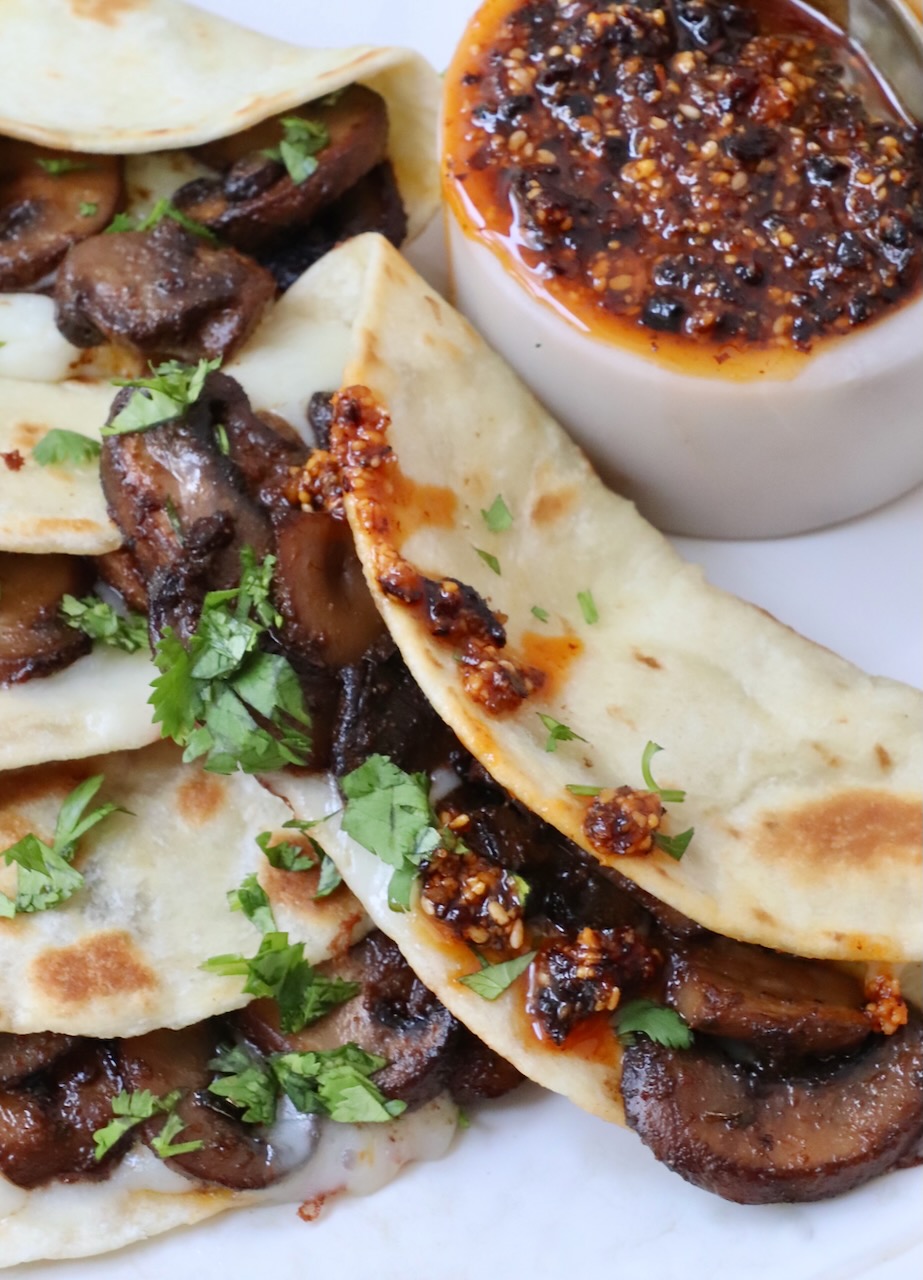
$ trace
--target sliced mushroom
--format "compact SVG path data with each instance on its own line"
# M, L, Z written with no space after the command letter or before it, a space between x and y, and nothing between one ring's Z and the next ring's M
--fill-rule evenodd
M777 1060L842 1053L858 1048L871 1032L871 1024L863 1012L864 996L862 985L855 977L826 963L797 958L712 935L678 948L670 958L667 983L667 999L690 1026L703 1032L744 1041Z
M263 1132L222 1111L219 1100L207 1090L215 1074L208 1066L226 1037L220 1023L201 1023L180 1031L159 1031L120 1042L121 1063L129 1089L148 1089L161 1098L178 1089L183 1094L175 1109L185 1126L175 1141L181 1143L202 1141L202 1148L167 1159L167 1164L190 1178L239 1190L264 1188L291 1171L287 1162L279 1157ZM144 1124L140 1135L148 1143L159 1134L164 1121L161 1115Z
M843 1193L900 1164L919 1147L923 1133L923 1032L917 1015L892 1037L874 1037L860 1054L821 1065L812 1073L770 1078L751 1067L734 1063L717 1048L699 1041L689 1050L671 1050L642 1037L625 1050L621 1085L628 1123L663 1163L694 1184L738 1203L813 1201Z
M306 226L318 212L349 190L360 178L384 159L388 130L387 111L381 96L356 84L331 99L314 102L265 121L244 132L202 146L195 152L201 160L222 172L220 177L196 179L178 190L172 199L179 209L238 248L253 251L294 226ZM281 163L263 154L278 147L284 136L283 119L296 116L322 125L328 130L329 142L316 154L317 170L301 182L295 182Z
M94 563L100 578L120 594L128 608L143 614L148 613L148 597L146 583L139 570L131 551L124 547L94 558Z
M0 1086L7 1088L17 1085L29 1077L49 1067L73 1047L74 1037L52 1032L42 1032L22 1035L10 1033L0 1033Z
M117 157L56 151L3 137L0 141L0 291L25 290L39 283L55 268L71 246L102 231L111 220L122 199L122 165Z
M329 515L292 509L279 512L274 521L275 547L278 560L275 577L275 600L286 621L282 643L320 664L337 668L357 662L372 643L383 633L383 625L364 578L347 523Z
M93 1134L112 1119L111 1102L123 1086L116 1058L110 1046L100 1041L80 1041L36 1080L35 1085L0 1091L0 1172L13 1183L28 1189L55 1179L64 1181L107 1176L124 1152L124 1146L116 1147L101 1163L96 1160Z
M77 557L57 554L31 555L0 552L0 686L46 676L69 665L91 650L90 638L67 625L60 616L61 599L66 594L81 596L92 586L93 574L87 562Z
M276 291L271 275L251 259L230 248L216 247L167 216L150 230L99 235L72 248L61 267L55 284L56 322L64 337L78 347L90 347L105 340L132 350L153 362L172 357L191 364L201 358L227 357L237 350L256 326Z

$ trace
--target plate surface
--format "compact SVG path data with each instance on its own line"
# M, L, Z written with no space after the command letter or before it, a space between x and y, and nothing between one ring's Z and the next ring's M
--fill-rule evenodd
M815 1205L748 1207L727 1204L690 1186L658 1165L632 1134L609 1126L530 1086L506 1101L481 1108L443 1161L413 1167L372 1198L335 1201L313 1225L299 1221L292 1207L245 1211L114 1254L77 1263L41 1264L5 1272L29 1280L207 1280L213 1277L263 1275L272 1280L466 1280L481 1271L513 1280L640 1273L650 1280L719 1274L769 1280L913 1280L923 1274L920 1216L923 1168L891 1175L841 1199ZM782 620L874 673L923 684L923 596L923 488L868 516L809 536L764 542L710 542L678 538L682 553L703 565L712 580L770 610ZM447 63L475 0L346 0L324 5L272 0L209 0L200 6L284 39L311 44L394 43L415 46L441 70ZM434 232L413 256L439 282L439 236Z

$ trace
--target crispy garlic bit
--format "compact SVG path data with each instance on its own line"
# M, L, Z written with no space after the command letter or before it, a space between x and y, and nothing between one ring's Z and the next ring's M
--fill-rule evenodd
M543 943L532 965L527 1010L546 1036L560 1045L577 1023L596 1013L612 1012L617 1008L624 988L648 981L655 976L662 962L660 953L643 942L630 925L610 929L583 928L575 938L553 938Z
M606 789L591 801L584 819L584 831L593 848L606 855L625 856L647 856L653 849L664 811L659 794L647 791L637 790L629 786L623 786L616 789Z
M454 934L480 951L506 956L519 950L524 942L523 909L514 875L470 850L460 849L453 852L439 847L421 871L421 907L425 913L445 923Z
M908 1008L901 995L899 982L891 973L878 973L867 977L865 986L866 1004L864 1010L875 1032L886 1035L891 1035L908 1022Z

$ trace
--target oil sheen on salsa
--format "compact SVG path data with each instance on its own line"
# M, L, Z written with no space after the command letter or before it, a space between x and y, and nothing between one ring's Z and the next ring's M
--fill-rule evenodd
M920 286L923 257L922 133L903 118L872 68L838 30L790 0L762 0L752 5L691 0L591 4L584 0L488 0L470 26L446 77L446 198L465 232L485 241L530 289L590 331L643 348L724 360L735 353L782 359L809 350L822 338L846 333L910 298Z

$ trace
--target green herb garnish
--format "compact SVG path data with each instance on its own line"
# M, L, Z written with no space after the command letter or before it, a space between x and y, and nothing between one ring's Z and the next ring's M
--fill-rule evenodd
M547 623L550 616L548 611L536 605L531 607L531 614L538 620L543 623Z
M534 950L507 961L496 964L483 964L478 971L458 978L457 980L483 998L490 1001L497 999L527 968L536 954Z
M205 971L225 976L242 976L246 978L243 991L254 996L275 998L279 1006L281 1028L285 1032L296 1032L318 1020L331 1009L351 998L359 992L359 984L321 975L304 958L304 943L289 943L287 933L272 931L264 934L257 953L250 958L231 954L212 957L201 966Z
M693 1034L688 1025L675 1010L655 1003L647 999L636 999L616 1010L615 1023L620 1040L626 1045L634 1044L636 1034L643 1034L656 1043L672 1049L687 1049L693 1044Z
M602 788L597 786L582 784L566 784L565 789L572 794L576 796L595 797L601 793Z
M9 918L18 913L31 913L48 909L71 897L84 883L84 876L70 865L83 835L114 812L124 812L116 804L106 803L87 813L88 806L103 784L104 775L96 775L83 781L71 791L62 804L51 846L30 832L2 852L7 865L18 864L17 889L15 900L0 892L0 916Z
M176 1145L172 1140L186 1127L174 1110L181 1097L180 1091L176 1090L161 1098L147 1090L135 1092L121 1091L111 1102L114 1119L102 1128L94 1132L95 1158L98 1162L116 1145L125 1134L142 1122L157 1114L166 1114L167 1120L159 1134L151 1139L151 1147L159 1158L166 1159L200 1149L204 1146L202 1139Z
M323 899L333 893L342 883L342 877L336 864L327 854L323 852L321 860L317 887L313 896L315 900Z
M477 554L488 567L497 575L501 575L501 567L498 557L491 553L481 548L473 547Z
M218 1056L209 1063L209 1068L219 1073L222 1078L215 1079L208 1086L209 1092L228 1100L241 1110L240 1120L251 1124L271 1125L275 1118L279 1087L270 1064L240 1045L219 1049Z
M577 598L584 620L588 624L595 624L599 619L599 614L591 591L589 589L577 593Z
M241 552L242 575L239 588L207 593L195 632L186 647L171 628L166 628L153 657L162 674L152 682L153 721L160 724L162 733L185 748L183 758L186 762L205 756L205 768L217 773L270 771L289 764L305 765L311 749L310 721L297 675L285 657L260 651L257 646L269 627L282 624L270 598L275 557L269 555L258 565L250 547ZM254 714L271 723L272 731L256 721Z
M106 233L145 232L152 229L165 218L174 221L189 231L213 243L218 239L214 232L179 209L168 198L160 198L149 212L143 219L137 219L126 213L117 213L109 226L105 229Z
M152 376L147 378L113 380L114 386L135 388L134 393L112 421L101 428L102 436L125 434L145 430L180 417L188 407L196 401L201 393L208 373L220 367L221 358L210 360L199 360L196 366L186 366L175 360L167 361L152 369Z
M493 533L505 532L513 525L513 518L502 496L498 494L489 508L480 510L482 517L488 529Z
M67 429L53 428L47 432L32 450L32 456L39 465L44 466L52 465L63 466L86 465L95 461L100 456L101 446L98 440Z
M75 160L67 157L51 157L49 158L37 158L35 162L42 170L52 176L61 176L71 172L91 169L91 162Z
M79 203L78 210L79 216L83 218L93 217L97 214L99 206L96 202L83 201Z
M671 837L661 832L657 832L654 836L654 844L676 861L681 860L689 845L694 835L695 828L690 828L683 832Z
M67 625L86 634L92 639L130 653L147 648L149 643L147 619L142 615L131 612L124 614L119 612L109 603L93 595L78 599L68 593L61 598L60 613Z
M641 770L645 785L649 791L656 794L666 803L679 803L685 800L687 793L683 790L669 790L659 787L653 778L650 766L653 756L664 749L654 741L648 741L644 749L641 764Z
M329 130L321 123L297 117L282 118L283 138L277 147L264 149L263 154L272 159L284 164L289 176L295 185L299 185L308 179L318 168L317 154L328 146L330 139Z
M259 883L255 873L251 873L244 880L238 889L229 891L228 901L232 911L240 911L258 928L264 933L276 931L276 924L268 895Z
M552 716L541 713L536 713L544 726L548 731L548 738L545 745L545 752L555 752L558 742L577 740L583 742L587 740L563 723L558 721Z

